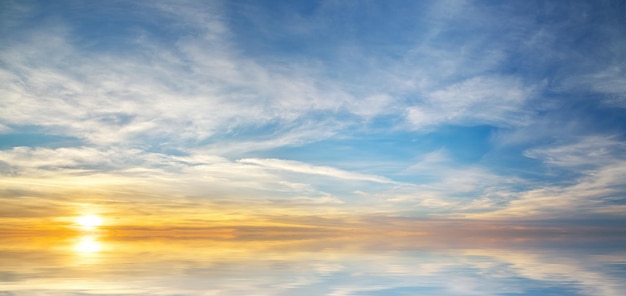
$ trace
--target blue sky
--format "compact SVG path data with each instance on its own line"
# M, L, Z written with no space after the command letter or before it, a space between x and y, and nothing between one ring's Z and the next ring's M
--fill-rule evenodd
M76 205L95 204L104 212L144 205L168 207L179 202L215 207L228 205L230 213L255 214L260 207L266 214L289 213L323 217L336 215L402 217L421 219L536 220L588 221L601 217L610 221L626 219L626 8L623 1L449 1L0 1L0 146L1 202L7 206L0 215L21 218L71 215Z

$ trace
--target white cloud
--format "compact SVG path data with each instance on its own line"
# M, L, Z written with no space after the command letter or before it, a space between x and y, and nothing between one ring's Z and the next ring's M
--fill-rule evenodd
M513 77L475 77L426 94L426 100L421 104L408 108L406 118L413 128L418 129L449 123L466 125L485 124L500 126L512 126L525 124L528 120L530 115L523 108L525 104L531 97L533 89L523 85Z
M623 157L624 144L613 137L594 136L580 137L577 142L569 144L528 150L525 155L543 160L545 163L562 168L575 170L580 176L572 180L563 180L562 185L554 184L532 188L523 192L513 193L514 197L505 206L490 212L486 212L469 216L483 218L495 218L502 219L525 218L545 219L583 217L601 213L621 216L625 214L617 210L606 210L615 206L613 201L621 202L624 191L623 181L626 174L626 161Z
M87 165L105 165L111 155L110 153L106 153L97 149L85 147L77 148L66 148L54 149L38 148L16 147L9 150L4 150L0 151L0 160L5 162L12 166L22 169L30 169L43 168L58 169L66 167L77 167ZM126 153L132 153L130 150Z
M393 181L381 176L372 175L352 172L326 166L316 166L301 162L295 161L275 159L261 159L250 158L246 159L242 159L237 162L247 164L251 164L267 168L307 174L321 175L340 179L365 181L381 183L394 183Z
M147 153L141 150L120 148L99 149L88 147L58 148L54 149L46 148L15 147L9 150L0 151L0 161L5 167L3 185L12 190L23 190L37 192L37 196L63 196L64 192L73 197L75 188L81 188L82 192L101 197L103 201L112 201L121 196L137 203L144 203L134 197L154 196L161 198L172 196L185 199L192 198L212 202L224 202L228 204L245 204L253 201L271 203L275 208L305 206L323 206L331 208L345 203L333 193L327 193L325 188L337 186L341 188L371 188L361 182L371 182L375 184L390 185L395 182L383 177L353 172L325 166L317 166L301 162L275 159L243 159L235 162L216 155L195 154L186 156L177 156L159 153ZM298 176L298 174L322 176L326 179L320 179Z
M320 204L334 205L343 204L344 202L340 199L336 197L330 196L322 196L320 197L296 197L291 199L287 201L287 203L292 204L309 204L313 205Z
M530 149L524 152L525 156L542 160L548 164L562 167L575 168L579 169L584 166L599 167L610 165L615 163L626 151L626 144L620 141L614 136L599 136L587 136L579 138L577 142L563 145L548 147Z
M35 27L12 39L0 58L6 65L2 75L7 78L1 86L0 119L8 126L42 126L50 133L77 137L95 145L163 145L188 149L190 143L220 152L226 151L230 148L246 152L242 147L253 150L300 144L330 137L377 116L404 113L411 129L420 129L448 123L509 125L524 123L527 115L519 110L533 90L512 77L483 74L502 62L502 48L496 48L477 59L475 52L482 51L482 43L466 45L467 55L458 56L457 50L444 50L434 41L447 23L463 10L461 1L451 6L458 7L452 15L448 5L444 11L439 4L430 8L433 15L442 17L414 49L401 53L406 58L396 61L369 55L362 64L385 68L371 72L359 62L357 69L365 80L357 84L325 77L333 62L298 60L273 62L247 55L235 42L222 8L218 3L202 4L190 2L183 5L159 2L145 5L150 13L138 13L138 24L143 17L169 25L176 34L169 44L164 43L147 28L139 28L133 32L135 39L123 41L120 47L126 49L92 51L73 43L75 28L68 22L50 20L43 26ZM281 131L268 130L258 145L243 143L225 148L206 140L226 135L240 128L259 127L273 124L281 125ZM450 70L442 74L440 62L451 63Z
M364 181L377 188L359 188L367 202L393 201L416 206L464 211L502 209L503 203L519 197L507 205L522 216L522 208L541 216L567 204L575 208L590 207L599 212L601 203L590 196L617 194L623 159L615 156L625 151L618 138L592 137L571 145L528 149L525 155L565 169L585 169L576 186L530 188L521 193L511 189L516 184L529 185L516 178L500 176L481 166L458 167L442 150L433 154L399 174L418 176L413 184L398 183L385 176L274 158L250 158L249 152L303 144L343 136L355 129L367 133L366 123L380 116L391 116L392 130L430 131L442 125L489 125L517 130L534 123L535 96L549 87L535 78L502 74L513 44L526 46L521 52L540 50L536 55L556 54L540 45L556 43L550 27L539 29L529 20L511 19L511 27L501 31L491 25L503 20L463 1L446 1L427 5L424 31L406 33L407 45L387 49L373 45L371 49L355 48L358 42L327 45L327 57L263 59L253 55L234 40L229 20L218 3L187 2L183 5L161 2L143 3L150 13L137 13L137 28L114 48L94 48L76 43L79 27L61 18L50 18L27 29L20 27L18 18L9 18L14 34L8 34L0 58L0 133L19 132L21 127L34 127L45 134L73 136L82 140L81 147L52 149L18 147L0 152L0 159L23 176L62 176L79 179L90 174L102 174L120 181L137 181L148 191L151 184L162 190L194 196L209 192L226 196L261 194L264 198L276 193L297 198L303 203L334 203L340 200L324 191L340 180L348 193ZM608 95L619 106L623 100L623 69L615 65L571 80L557 80L555 90L576 90L575 85ZM141 27L142 17L172 29L171 36L159 36L148 27ZM533 142L526 135L543 132L529 129L512 142ZM190 156L175 156L149 151L182 151ZM332 179L329 186L311 175ZM534 206L541 202L548 204L544 212ZM468 30L481 33L463 36ZM350 70L337 69L350 63ZM333 77L335 70L343 73Z
M96 145L108 145L116 143L140 143L157 139L179 145L188 141L200 141L232 130L238 127L257 126L275 122L298 129L300 120L306 125L310 112L336 112L352 97L333 87L323 87L304 68L262 65L232 49L229 41L228 32L218 18L211 18L212 11L199 12L185 7L164 5L168 13L181 17L183 24L201 32L201 36L182 34L174 45L165 47L145 33L125 52L91 52L72 44L72 32L67 24L53 23L26 33L20 38L11 42L9 48L0 54L0 59L7 65L1 75L7 78L0 88L2 96L0 118L9 126L43 126L50 132L78 137ZM46 49L41 47L42 42L47 44Z
M487 210L498 209L498 205L513 198L512 194L514 186L520 186L526 183L523 179L513 176L507 176L499 175L480 165L460 165L456 164L445 149L439 149L424 155L422 160L410 166L402 173L406 176L411 176L416 179L418 184L404 184L388 191L387 194L392 197L387 200L393 202L414 203L415 208L428 208L444 212L455 213L461 213L478 210L483 211Z

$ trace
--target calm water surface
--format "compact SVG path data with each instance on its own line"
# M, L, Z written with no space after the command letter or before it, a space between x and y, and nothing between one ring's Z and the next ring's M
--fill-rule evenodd
M84 235L64 238L0 237L0 295L616 295L626 295L626 251L621 241L605 242L558 240L508 240L470 239L455 241L418 237L385 237L271 240L217 240L197 238L112 238L100 235Z

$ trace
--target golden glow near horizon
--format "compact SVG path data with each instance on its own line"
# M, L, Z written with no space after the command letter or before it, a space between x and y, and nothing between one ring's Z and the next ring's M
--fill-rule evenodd
M76 251L80 253L93 253L98 252L101 250L102 246L100 242L98 241L96 237L92 236L83 236L85 237L81 237L77 244L74 247L75 251Z
M102 225L103 223L103 219L96 215L84 215L77 218L76 219L76 223L81 226L84 230L93 230Z

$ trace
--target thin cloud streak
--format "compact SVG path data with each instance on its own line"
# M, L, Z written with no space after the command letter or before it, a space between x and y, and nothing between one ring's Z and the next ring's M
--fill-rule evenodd
M311 166L311 165L299 162L274 159L240 159L239 163L259 165L259 166L274 169L284 170L299 173L322 175L341 179L354 180L360 180L381 183L393 183L393 181L383 177L371 175L355 173L342 170L331 167L321 166Z

